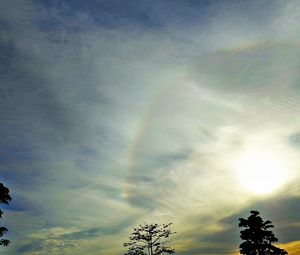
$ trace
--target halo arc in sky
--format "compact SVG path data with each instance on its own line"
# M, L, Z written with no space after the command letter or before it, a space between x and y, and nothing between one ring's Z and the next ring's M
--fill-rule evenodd
M132 140L129 152L128 169L128 175L126 184L123 195L129 200L134 188L135 184L133 180L135 175L138 170L136 165L139 159L139 150L143 143L143 139L147 136L147 130L152 120L153 115L158 111L160 105L168 96L178 83L178 81L174 77L174 81L168 81L166 85L161 86L157 94L150 102L147 109L144 111L145 113L141 119L139 126ZM242 173L238 173L239 180L246 190L257 195L263 195L275 191L289 179L286 173L285 175L282 169L278 169L278 175L274 177L273 182L266 186L260 185L255 186L255 182L257 182L257 178L258 172L251 174L249 168L243 167L248 169L241 170ZM279 46L287 47L300 48L300 44L294 43L265 41L265 42L249 42L230 48L222 50L218 50L209 54L209 55L216 54L227 54L231 56L235 56L235 54L247 53L253 50L262 50L274 47L281 47ZM275 164L270 164L270 159L261 158L257 164L261 164L269 167L276 166ZM190 83L195 81L190 81L187 75L183 74L181 77L181 82L186 83ZM245 178L253 178L253 181L245 181ZM245 157L244 158L244 163L249 163ZM253 163L251 167L255 167L255 163ZM239 166L241 169L241 160ZM269 172L265 174L272 174ZM179 74L176 78L180 77ZM237 166L233 166L234 169Z

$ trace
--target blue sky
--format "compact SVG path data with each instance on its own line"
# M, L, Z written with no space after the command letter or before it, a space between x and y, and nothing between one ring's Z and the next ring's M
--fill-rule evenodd
M15 1L2 1L0 5L0 117L1 146L0 151L0 180L10 189L13 201L5 210L3 223L9 230L6 236L12 240L12 246L0 250L9 255L122 254L126 251L121 245L126 241L133 226L146 222L174 222L173 228L177 233L172 242L178 254L235 254L239 244L238 218L246 216L251 209L258 209L264 217L273 221L281 245L294 255L300 248L299 209L299 141L300 123L298 119L300 107L299 74L299 3L295 1L72 1Z

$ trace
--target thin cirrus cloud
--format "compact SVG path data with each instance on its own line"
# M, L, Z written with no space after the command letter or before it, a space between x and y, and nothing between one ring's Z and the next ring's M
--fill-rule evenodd
M10 254L96 254L104 251L108 254L119 254L132 226L148 220L161 222L172 221L178 233L174 243L179 254L219 253L234 253L238 245L238 231L235 220L253 208L258 208L278 226L279 239L293 252L292 243L299 239L296 212L298 196L297 156L299 152L297 136L300 128L296 115L299 111L298 66L299 47L297 43L299 32L297 28L299 3L256 1L249 3L212 1L142 1L78 1L74 3L67 1L21 1L17 4L6 0L1 8L0 73L2 79L0 105L1 117L1 179L11 189L13 201L5 216L13 244L5 250ZM290 179L279 190L262 199L246 191L238 179L235 166L236 158L247 148L253 149L257 140L264 150L273 150L290 160ZM276 202L283 204L287 210L271 210ZM293 232L287 233L286 226L293 226Z

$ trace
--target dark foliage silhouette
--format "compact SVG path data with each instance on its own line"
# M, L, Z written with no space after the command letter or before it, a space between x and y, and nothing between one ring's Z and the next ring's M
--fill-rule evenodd
M149 224L145 223L147 224L141 225L133 229L133 233L129 236L130 241L123 244L124 247L128 247L128 252L124 255L149 255L170 254L175 253L175 250L167 246L168 242L167 238L172 234L176 232L171 232L170 227L171 223L161 225L157 224Z
M8 204L12 199L10 195L9 194L9 189L6 187L1 183L0 184L0 204ZM10 243L10 241L6 239L2 239L2 236L8 231L7 228L3 227L0 227L0 246L8 246ZM0 218L2 218L3 212L0 208Z
M270 229L274 227L270 220L264 221L259 215L259 211L250 211L251 215L246 219L242 218L239 219L239 227L244 228L240 232L240 238L245 241L241 243L239 247L241 254L250 255L285 255L288 253L284 249L280 249L272 244L278 242L278 240Z

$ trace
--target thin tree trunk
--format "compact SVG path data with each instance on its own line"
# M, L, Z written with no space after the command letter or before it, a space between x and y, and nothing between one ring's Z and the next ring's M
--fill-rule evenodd
M152 249L153 245L152 240L152 236L150 242L150 247L151 255L153 255L153 250Z
M148 255L152 255L150 252L150 246L148 241L147 247L148 251Z

